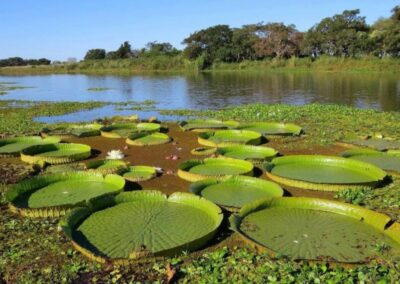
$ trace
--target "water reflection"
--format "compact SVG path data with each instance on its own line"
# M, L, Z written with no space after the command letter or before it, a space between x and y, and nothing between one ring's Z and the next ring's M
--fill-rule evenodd
M158 108L170 109L181 108L203 109L216 108L247 103L284 103L296 105L311 103L331 103L348 105L361 108L371 108L383 110L400 110L400 75L382 74L343 74L320 72L322 73L267 73L221 72L186 75L154 75L132 76L108 76L62 75L18 76L0 76L0 81L14 81L21 85L36 87L31 89L16 90L0 97L2 99L64 101L88 101L92 100L117 102L132 100L136 101L153 100L158 102ZM90 92L88 88L106 87L111 90L97 92Z

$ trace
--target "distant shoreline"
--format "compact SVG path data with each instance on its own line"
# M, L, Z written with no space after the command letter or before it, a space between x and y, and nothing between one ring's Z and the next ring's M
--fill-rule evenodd
M114 74L129 75L158 72L163 73L186 73L209 72L234 71L241 72L274 72L278 71L305 72L367 72L390 73L400 73L400 59L396 58L389 58L381 59L374 57L350 58L341 58L324 56L314 60L307 58L273 59L258 61L245 61L238 63L216 63L205 69L201 69L197 61L192 61L184 58L179 56L161 56L153 58L141 58L110 60L95 60L81 61L77 63L68 63L53 65L25 66L21 67L4 67L0 68L0 75L29 75L52 74L93 74L110 75Z

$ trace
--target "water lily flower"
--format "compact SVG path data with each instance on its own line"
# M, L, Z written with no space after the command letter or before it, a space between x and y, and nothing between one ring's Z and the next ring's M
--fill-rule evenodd
M124 158L124 155L121 150L112 150L108 152L107 151L107 155L106 159L113 160L119 160Z

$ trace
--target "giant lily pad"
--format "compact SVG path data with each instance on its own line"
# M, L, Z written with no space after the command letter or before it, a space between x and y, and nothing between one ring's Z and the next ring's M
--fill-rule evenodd
M41 164L45 163L50 164L60 164L73 162L85 159L91 156L91 147L87 145L83 144L69 143L58 143L56 144L37 145L24 149L21 153L21 160L28 163L33 164Z
M171 138L166 134L158 132L153 133L145 132L139 132L129 136L126 140L126 143L130 145L139 146L144 146L155 145L164 144L170 142Z
M124 192L116 196L92 200L89 208L77 208L67 215L61 223L63 230L80 252L94 260L101 262L111 262L125 264L132 260L138 259L148 256L169 256L197 249L203 246L213 237L223 218L220 208L211 202L189 193L175 193L168 197L158 191L144 190L146 191Z
M314 198L296 197L284 197L256 201L243 206L238 215L232 215L230 219L231 227L243 237L252 242L258 247L270 252L282 254L294 259L319 260L337 262L357 263L366 261L378 255L377 244L385 244L388 249L387 254L394 255L399 254L400 244L400 224L391 224L391 217L360 207L335 201Z
M395 150L400 149L400 141L391 139L379 138L370 138L366 139L358 138L354 138L350 139L347 139L342 142L337 143L343 146L351 146L349 147L359 146L366 147L374 149L381 151L388 150Z
M275 149L267 147L248 145L233 145L235 146L230 146L219 148L216 153L223 156L233 158L253 161L258 162L269 160L276 156L279 153Z
M273 159L271 163L266 162L264 165L268 177L271 179L284 185L308 189L317 190L336 191L349 188L353 189L363 187L374 187L386 177L386 173L377 167L371 164L359 161L347 159L340 157L316 155L295 155L291 156L281 157Z
M290 123L268 122L255 122L251 123L241 124L238 128L238 129L255 131L263 135L278 135L291 136L289 135L297 136L301 134L303 129L299 126L295 124Z
M129 181L136 182L149 180L157 176L157 171L155 167L147 166L130 166L126 172L123 175L124 178Z
M100 129L104 126L100 124L73 124L66 127L61 127L52 129L46 128L45 127L42 131L42 136L46 137L51 136L57 136L63 139L68 139L76 137L87 137L96 136L100 135Z
M343 157L349 158L373 164L382 169L386 171L396 175L400 174L400 151L399 153L392 151L382 152L371 149L363 148L358 148L354 149L348 150L342 153Z
M98 160L94 161L88 162L86 166L88 170L102 173L103 174L117 174L121 173L127 169L127 164L125 161L121 160Z
M190 188L191 192L201 196L219 205L229 209L234 208L240 208L245 204L256 200L276 197L280 197L283 195L283 191L280 186L273 182L257 178L245 176L233 176L225 180L209 179L198 181L192 184Z
M122 177L115 175L108 175L104 177L101 173L78 172L66 172L68 173L46 175L35 177L24 181L14 186L7 192L6 197L10 204L12 210L25 216L36 217L57 217L63 215L73 207L84 205L92 198L109 194L115 194L119 192L123 189L125 182Z
M198 137L198 143L205 146L220 147L243 144L256 145L260 144L262 140L261 134L253 131L243 130L221 130L213 132L208 132L200 133Z
M209 119L211 120L197 120L183 121L179 123L179 125L183 130L187 131L202 132L206 132L211 130L226 129L238 127L239 123L235 121L227 121L213 120Z
M208 178L212 178L223 179L228 176L237 175L253 175L253 164L247 161L240 160L236 159L226 158L208 158L203 160L192 159L180 164L178 171L178 176L185 180L192 181L196 181Z
M143 131L150 132L158 132L160 129L160 124L154 123L120 123L118 124L114 124L101 128L101 134L103 137L112 138L126 138L131 135L135 133Z
M16 137L10 138L0 139L0 157L6 157L17 156L23 150L29 147L36 145L51 144L58 143L61 139L57 137L53 137L43 138L39 136L24 136L22 137Z

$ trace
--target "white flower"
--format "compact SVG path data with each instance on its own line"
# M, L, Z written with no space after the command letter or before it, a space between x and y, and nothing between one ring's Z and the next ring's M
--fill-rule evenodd
M119 160L124 158L124 155L121 150L112 150L108 152L107 151L107 155L106 159L115 160Z
M155 168L157 173L162 174L163 173L163 169L161 167L157 167Z

